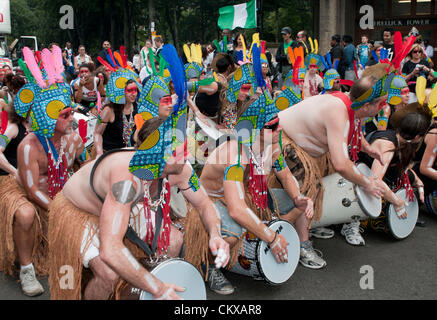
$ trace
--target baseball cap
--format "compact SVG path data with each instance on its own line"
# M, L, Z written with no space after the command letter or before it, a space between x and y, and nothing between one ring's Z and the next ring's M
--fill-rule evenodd
M284 27L283 29L282 27L281 34L282 34L286 33L291 34L291 28L289 27Z

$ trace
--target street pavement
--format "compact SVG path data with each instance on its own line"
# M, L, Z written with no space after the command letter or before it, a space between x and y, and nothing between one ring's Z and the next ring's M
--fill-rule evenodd
M406 239L399 241L394 239L388 234L367 230L363 234L366 242L366 246L358 247L349 245L340 234L338 226L334 228L336 232L334 238L326 240L312 238L314 247L322 252L328 264L324 269L318 270L309 269L299 265L291 278L284 284L277 286L270 285L263 281L256 281L248 277L228 272L224 273L236 288L235 294L227 296L222 296L208 290L207 296L209 300L365 300L422 300L437 299L437 216L432 216L421 207L421 216L426 222L426 227L416 227L411 235ZM41 281L46 291L42 296L31 298L22 295L17 279L0 274L0 300L46 300L50 298L47 278L42 278ZM366 284L369 288L364 290L360 284ZM373 273L373 282L371 277Z

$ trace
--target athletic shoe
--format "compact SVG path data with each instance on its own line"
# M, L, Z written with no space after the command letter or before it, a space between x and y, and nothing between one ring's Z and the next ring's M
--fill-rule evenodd
M365 242L363 238L360 233L364 232L364 231L360 226L360 221L356 220L348 224L343 224L343 226L341 230L341 235L345 236L347 242L352 245L360 246L364 246Z
M36 278L35 272L34 272L33 268L22 268L20 272L20 279L23 293L28 296L32 296L30 297L36 296L41 294L45 291L44 290L42 286Z
M326 261L322 259L322 255L320 251L313 248L312 245L311 241L306 241L301 243L300 248L300 258L299 262L304 266L313 269L319 269L324 267L327 265Z
M318 227L316 228L310 229L309 233L310 237L313 237L321 239L329 239L333 237L334 237L335 231L324 227Z
M220 270L210 266L209 270L208 281L210 289L215 292L222 295L229 295L233 293L234 292L234 288L230 282L228 281Z

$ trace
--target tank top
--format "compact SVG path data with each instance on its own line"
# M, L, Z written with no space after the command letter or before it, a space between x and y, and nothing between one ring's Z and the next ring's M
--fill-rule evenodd
M88 90L84 85L82 88L82 100L90 102L94 102L97 101L97 89L99 78L95 77L94 78L94 86L92 90Z
M26 135L26 129L23 124L19 123L18 126L18 133L16 137L10 141L3 153L4 155L8 161L13 167L17 168L17 150L19 143L23 140ZM1 169L0 170L0 176L8 175L9 173Z
M103 150L107 151L127 147L124 142L123 137L123 116L121 111L120 116L115 115L114 122L108 122L106 127L102 135L103 141ZM135 102L133 106L132 117L134 117L137 113L137 106ZM127 120L130 121L130 115L126 115ZM134 127L131 133L135 132L135 125Z

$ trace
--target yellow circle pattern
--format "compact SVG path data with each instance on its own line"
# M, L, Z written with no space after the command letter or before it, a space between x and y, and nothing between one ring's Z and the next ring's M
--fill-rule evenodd
M22 90L19 96L19 98L23 103L27 104L33 101L34 97L34 93L29 89L26 89Z
M276 102L276 107L281 111L285 110L286 109L290 106L290 104L287 98L283 97L279 97Z
M242 77L243 75L241 67L237 69L234 74L234 79L235 81L239 81Z
M53 100L47 104L46 111L47 115L51 118L55 120L57 120L61 111L65 108L65 104L62 101L58 100Z
M151 113L150 113L146 111L142 112L140 114L144 121L146 121L154 117L153 116Z
M152 148L158 143L160 138L160 134L158 130L156 130L151 134L149 135L139 148L139 150L148 150Z
M226 180L243 182L244 172L243 168L240 166L233 166L227 171Z
M126 83L128 80L128 79L124 77L120 77L120 78L116 80L115 85L116 87L120 89L124 89L126 85Z

